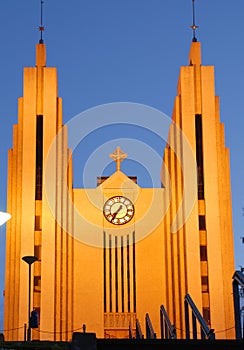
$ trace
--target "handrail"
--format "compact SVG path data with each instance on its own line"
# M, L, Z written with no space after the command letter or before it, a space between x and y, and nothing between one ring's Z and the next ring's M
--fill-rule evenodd
M200 313L198 309L189 294L186 294L184 302L185 304L185 313L186 333L186 338L190 340L189 320L189 312L188 305L191 307L192 313L193 338L197 340L197 332L196 321L197 319L200 324L201 330L201 337L202 339L206 338L210 340L214 340L215 338L214 330L213 329L209 329L206 322Z
M233 279L236 280L241 287L244 288L244 274L240 271L235 271L234 276L233 274Z
M233 280L232 284L233 288L233 293L234 309L235 325L236 339L240 339L244 338L244 328L243 330L243 334L242 336L241 325L241 318L240 301L239 286L244 289L244 274L240 271L235 271L234 275L233 276Z
M137 318L136 320L136 339L143 339L144 337L142 333L142 332L139 320Z
M175 326L171 324L170 320L166 311L163 305L161 305L160 310L160 314L161 332L161 338L164 339L176 339L176 331Z
M155 333L148 313L146 313L146 338L149 339L156 339L156 333Z

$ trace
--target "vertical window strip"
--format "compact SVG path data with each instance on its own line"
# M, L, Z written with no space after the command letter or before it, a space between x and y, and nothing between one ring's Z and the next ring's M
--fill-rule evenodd
M124 250L123 237L121 237L121 286L122 302L122 312L124 312Z
M130 253L129 249L130 245L129 239L129 235L127 235L127 282L128 280L127 285L127 287L128 291L127 289L128 299L128 312L130 312L130 258L129 253Z
M197 162L198 178L198 199L204 199L204 180L203 161L203 149L202 130L202 118L201 114L196 114L195 117L195 125L196 145L196 158Z
M104 262L103 266L104 272L104 312L108 311L107 310L107 307L106 302L107 304L106 292L107 288L106 287L106 233L104 230L103 235L103 257Z
M109 236L109 299L110 297L109 302L109 311L112 312L112 238L110 234Z
M43 117L42 115L38 115L36 119L36 180L35 199L37 200L41 200L42 198L42 181L43 161Z
M132 311L136 312L136 267L135 260L136 262L135 255L135 230L133 233L133 296L134 294L133 306L134 310Z
M119 237L115 236L115 307L117 313L118 311L118 240L117 242L118 238Z

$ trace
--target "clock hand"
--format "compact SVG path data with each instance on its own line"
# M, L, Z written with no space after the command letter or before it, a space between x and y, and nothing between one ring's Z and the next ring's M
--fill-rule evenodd
M123 207L121 204L120 206L112 215L112 219L115 219L117 215L119 212Z

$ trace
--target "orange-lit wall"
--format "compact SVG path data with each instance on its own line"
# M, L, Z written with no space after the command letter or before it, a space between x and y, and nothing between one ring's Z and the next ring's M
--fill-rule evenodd
M19 100L18 124L13 127L13 147L9 152L8 193L8 211L13 215L7 226L6 251L5 311L4 328L9 331L5 333L6 340L23 340L23 326L27 321L28 266L20 259L25 255L39 254L38 261L33 265L31 302L33 307L40 311L40 328L33 331L33 339L71 340L72 330L81 329L85 323L88 331L97 333L97 337L128 337L128 324L135 330L135 318L139 319L144 331L145 327L145 314L149 312L156 334L160 336L159 305L164 304L172 322L176 327L178 337L184 337L184 297L186 293L190 294L200 311L210 311L209 327L216 329L218 338L234 338L234 326L231 281L234 269L229 162L229 152L225 147L223 126L220 122L218 101L214 89L214 68L201 65L200 43L192 42L188 66L181 67L178 85L178 94L175 101L168 143L163 157L168 173L164 171L164 189L141 188L126 176L122 171L118 170L95 189L72 189L72 165L71 152L68 148L67 131L62 125L62 102L57 93L57 76L55 68L46 68L45 44L37 44L36 68L25 68L23 95ZM134 217L127 224L119 226L112 225L103 217L103 206L106 200L114 195L124 195L133 202L135 209ZM43 115L43 168L50 176L43 176L43 188L48 186L55 212L51 212L45 191L40 201L35 199L36 139L36 117ZM197 178L195 165L189 168L187 147L191 150L194 162L196 158L196 138L195 115L201 115L204 180L204 199L197 199ZM191 185L192 192L184 198L185 182L189 172L193 174ZM48 172L46 166L51 144L59 131L60 135L52 149L52 161L48 163ZM183 222L173 234L171 226L179 210L178 222ZM113 246L116 236L124 239L124 248ZM195 196L190 213L186 209L189 196ZM199 215L205 217L205 229L199 229ZM186 147L176 126L182 131L189 143ZM181 161L175 156L174 147L181 155ZM207 255L203 260L201 250L203 245ZM111 243L111 251L106 245Z

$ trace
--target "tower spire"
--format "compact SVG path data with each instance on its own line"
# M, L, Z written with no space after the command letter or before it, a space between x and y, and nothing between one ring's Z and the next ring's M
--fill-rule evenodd
M41 1L41 23L39 27L39 30L41 34L40 37L39 43L42 44L44 43L42 33L44 31L43 20L43 5L44 1L42 0Z
M193 18L192 26L189 27L193 30L193 35L192 42L197 42L196 33L196 29L200 27L196 25L195 18L195 0L192 0L192 20Z

